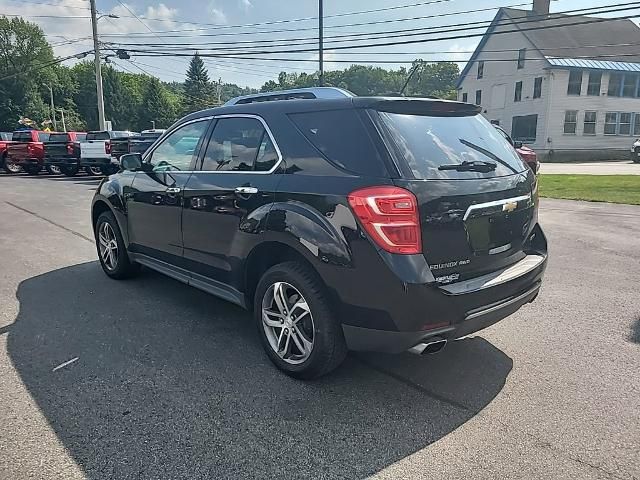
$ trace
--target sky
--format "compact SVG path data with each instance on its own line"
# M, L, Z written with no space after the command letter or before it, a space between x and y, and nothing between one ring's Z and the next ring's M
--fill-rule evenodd
M106 54L113 54L116 48L144 50L148 52L131 53L131 60L109 59L117 69L137 73L148 73L166 81L183 81L189 57L174 55L179 52L190 56L195 50L220 49L218 53L259 59L237 58L205 58L210 78L244 86L259 87L270 79L276 79L280 71L312 73L317 70L318 0L166 0L159 2L152 0L96 0L99 13L116 15L120 18L104 17L98 21L99 38ZM346 68L352 63L381 65L386 68L408 67L415 58L463 62L470 57L480 38L454 39L424 43L343 50L332 50L331 46L372 43L429 37L399 37L407 32L381 34L374 40L364 40L350 35L467 24L492 20L501 5L530 10L532 0L324 0L325 71ZM58 57L64 57L92 49L89 0L0 0L0 14L21 16L41 26ZM613 3L609 0L551 0L551 13L595 7L607 7ZM267 55L254 53L265 50L312 50L305 52ZM171 51L172 56L150 57L148 51ZM607 15L628 15L640 12L636 9ZM483 33L485 25L481 24L479 29L457 33ZM231 47L244 49L239 53L230 51Z

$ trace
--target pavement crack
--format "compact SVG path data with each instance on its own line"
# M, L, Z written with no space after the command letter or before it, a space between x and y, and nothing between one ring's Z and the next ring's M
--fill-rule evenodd
M94 240L78 232L53 221L34 212L14 204L6 200L5 203L17 209L36 217L70 233L83 239L93 244Z
M461 410L468 412L474 411L469 407L461 403L449 398L432 391L419 384L412 381L400 375L386 369L380 367L354 354L350 356L369 368L375 371L391 378L440 402Z

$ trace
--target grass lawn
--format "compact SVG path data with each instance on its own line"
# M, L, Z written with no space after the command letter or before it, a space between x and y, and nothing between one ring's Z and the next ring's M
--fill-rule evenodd
M631 204L640 205L640 175L585 175L543 174L539 177L539 194L543 197L578 200Z

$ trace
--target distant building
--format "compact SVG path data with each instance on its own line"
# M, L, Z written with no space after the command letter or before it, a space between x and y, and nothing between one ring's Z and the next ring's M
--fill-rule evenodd
M458 80L458 100L482 105L484 116L509 131L513 138L529 144L546 160L586 160L627 158L634 138L640 137L640 28L630 20L614 20L598 22L602 18L549 14L549 0L535 0L532 12L501 7Z

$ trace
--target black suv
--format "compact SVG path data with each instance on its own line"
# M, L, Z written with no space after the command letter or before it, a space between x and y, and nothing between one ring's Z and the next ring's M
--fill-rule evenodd
M92 218L100 261L107 276L119 279L133 275L141 264L254 311L260 337L271 360L288 374L300 378L312 378L327 373L342 363L348 349L387 352L434 353L448 341L480 330L513 313L537 297L546 265L547 243L538 221L537 180L509 143L481 116L479 106L433 99L356 97L321 88L298 94L242 98L229 105L191 114L176 123L144 154L123 155L122 172L103 180L92 202Z

